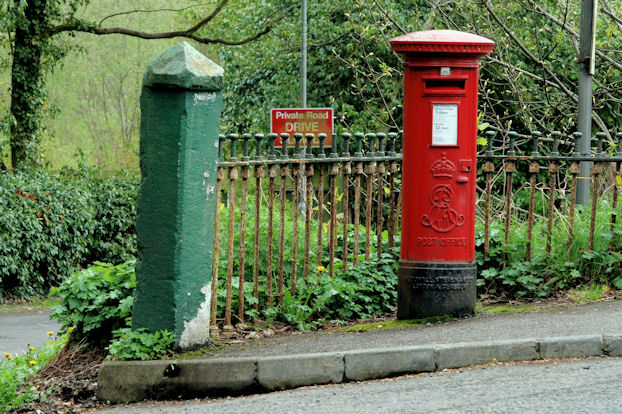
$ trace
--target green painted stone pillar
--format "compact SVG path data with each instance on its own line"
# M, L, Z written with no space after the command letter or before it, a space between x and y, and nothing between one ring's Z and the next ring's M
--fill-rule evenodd
M141 181L138 193L136 226L138 241L138 255L136 267L137 284L133 312L133 327L174 332L176 343L182 349L206 343L209 335L210 305L213 251L213 231L216 196L215 192L216 184L219 121L222 105L223 69L202 55L187 43L183 42L159 55L150 63L144 76L140 103L141 107L140 154Z

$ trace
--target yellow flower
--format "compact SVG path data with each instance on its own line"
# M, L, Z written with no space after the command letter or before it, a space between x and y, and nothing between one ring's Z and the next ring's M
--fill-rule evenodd
M325 267L321 265L319 265L318 267L317 265L317 269L320 273L321 272L325 270Z
M4 354L7 359L12 359L12 354L7 352L4 353Z
M31 365L36 365L37 363L38 362L34 360L30 360L29 363Z
M67 328L68 332L70 332L74 330L76 328L72 326Z
M30 351L34 351L36 349L34 347L30 346L29 349Z
M47 331L47 335L51 336L51 334L52 336L54 332L53 331L49 331L48 333Z

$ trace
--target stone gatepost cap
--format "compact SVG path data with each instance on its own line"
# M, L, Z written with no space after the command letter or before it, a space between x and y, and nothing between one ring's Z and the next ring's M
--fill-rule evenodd
M149 64L143 78L143 86L155 88L170 88L191 90L212 91L222 90L224 72L223 68L210 60L184 41L168 49L153 59Z

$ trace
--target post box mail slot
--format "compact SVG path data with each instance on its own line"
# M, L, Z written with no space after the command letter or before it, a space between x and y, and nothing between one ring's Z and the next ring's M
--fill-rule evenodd
M442 95L447 94L453 94L463 95L466 93L465 89L465 85L467 80L466 78L460 79L432 78L424 78L425 87L424 92L426 94L438 94Z
M402 182L402 236L398 288L398 318L407 319L446 314L473 313L476 296L476 268L474 253L476 177L477 89L479 61L483 55L492 51L495 42L473 34L444 30L409 33L391 40L392 49L403 55L405 68L404 85L404 124Z

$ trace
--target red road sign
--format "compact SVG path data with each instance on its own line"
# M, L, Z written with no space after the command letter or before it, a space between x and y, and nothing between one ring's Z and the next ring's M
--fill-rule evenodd
M319 146L318 134L323 133L328 135L324 143L327 147L332 145L333 121L333 108L277 108L271 110L271 132L276 134L287 133L291 136L288 142L288 146L295 146L295 142L293 139L293 133L300 133L304 134L311 133L316 136L312 145L315 147ZM281 145L280 138L276 140L275 145ZM301 146L307 145L304 138L301 142Z

